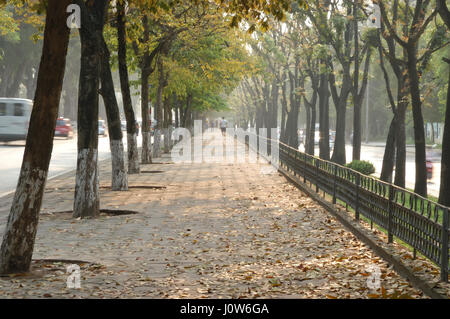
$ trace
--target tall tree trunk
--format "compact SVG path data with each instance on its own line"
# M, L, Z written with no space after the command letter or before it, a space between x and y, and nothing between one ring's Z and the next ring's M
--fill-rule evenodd
M148 164L152 163L151 141L150 120L151 114L151 110L149 107L149 75L148 69L143 68L141 76L141 102L142 124L142 153L141 160L143 164Z
M158 68L159 76L157 92L156 97L155 112L157 124L156 125L154 134L153 153L153 157L160 157L161 153L161 135L163 127L163 91L165 84L165 80L162 60L159 57L158 62Z
M107 117L112 163L112 190L117 191L128 190L128 178L124 158L123 136L121 126L120 114L115 92L113 80L110 65L110 55L109 50L103 38L102 40L103 48L101 75L101 88L100 92L103 98Z
M313 94L311 102L307 101L306 97L304 97L305 106L310 110L311 114L309 123L307 125L307 129L304 135L305 143L305 151L307 154L314 155L314 141L315 137L316 117L316 105L318 93L317 83L315 79L311 76L311 80L313 85Z
M63 81L70 32L66 25L67 14L66 10L71 0L48 0L47 11L42 53L34 101L26 144L19 179L4 234L0 252L0 274L27 272L31 263L40 210L53 146L53 141Z
M314 147L315 149L314 141L315 137L316 121L316 107L315 103L313 104L311 104L311 122L309 136L310 143L308 144L307 153L311 155L314 155Z
M303 143L305 151L305 153L307 153L308 147L309 145L307 137L309 136L311 129L311 108L306 102L305 104L306 122L306 128L303 135Z
M170 114L169 116L170 108L170 99L169 97L165 97L163 104L164 108L164 128L163 132L164 136L164 153L169 153L170 149L170 138L169 127L171 123Z
M345 105L338 105L336 108L336 135L333 152L331 160L338 164L344 165L346 162L345 139L345 130L346 108L346 102L339 101ZM329 143L329 137L326 142Z
M132 104L127 64L126 29L126 21L124 4L119 1L117 4L117 19L118 41L118 59L120 80L123 102L124 111L127 123L127 140L128 162L128 174L136 174L140 173L140 167L136 133L137 133L136 124L136 120Z
M141 160L143 164L148 164L152 163L151 142L150 122L151 114L151 108L149 108L149 78L151 74L151 62L150 55L148 50L146 50L142 59L141 74L141 105L142 127L142 153ZM144 43L147 43L149 40L149 33L148 18L145 14L142 20L144 28Z
M83 0L78 1L82 9L82 13L81 22L83 27L80 29L81 51L81 58L79 84L78 109L78 153L73 217L89 218L97 216L99 212L98 166L98 116L99 88L103 46L102 39L105 12L109 1L107 0L99 0L94 3L89 3L85 4Z
M179 126L179 105L177 96L174 92L173 100L174 98L175 115L175 127L178 128Z
M359 70L359 56L358 27L358 4L356 0L353 0L353 18L354 52L354 72L353 95L354 108L353 121L353 139L352 160L360 160L361 148L361 105L358 101Z
M284 143L288 143L288 138L289 140L288 134L291 118L289 118L288 104L286 90L286 72L283 72L283 74L281 86L282 91L281 100L282 112L280 132L280 141ZM291 111L292 109L293 104L291 102ZM291 86L292 88L292 83ZM292 91L291 94L292 96ZM291 100L292 102L292 97Z
M398 186L403 188L405 187L406 167L406 144L405 121L405 115L408 104L406 88L404 84L399 83L399 88L398 97L396 127L396 154L395 175L394 184Z
M449 73L449 83L447 93L447 98L444 129L443 135L442 146L441 171L440 189L439 196L439 203L446 206L450 206L450 71ZM450 68L450 59L446 59L446 62L449 63Z
M329 131L329 97L328 82L328 78L327 74L320 74L319 99L319 128L320 132L319 147L319 155L321 159L328 160L330 159Z
M408 61L407 63L411 98L414 127L415 149L415 171L416 172L414 193L427 197L427 180L426 157L426 146L424 126L424 122L422 113L419 83L419 76L417 70L417 46L415 45L410 45L406 48L408 55Z
M395 160L396 142L396 116L394 115L389 128L384 154L381 173L380 176L380 180L387 182L392 182L392 176L394 165Z

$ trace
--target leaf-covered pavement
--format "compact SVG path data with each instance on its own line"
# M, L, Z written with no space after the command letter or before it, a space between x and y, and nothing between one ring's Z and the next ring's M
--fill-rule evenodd
M73 176L62 176L49 182L43 206L35 250L32 274L0 278L0 297L6 298L298 298L426 298L422 292L414 288L385 262L358 240L322 208L278 174L260 174L260 164L205 164L148 165L142 169L164 171L157 174L130 175L130 185L161 185L167 189L133 189L127 192L114 192L101 188L101 207L107 209L126 209L136 211L140 214L111 217L104 215L94 220L75 220L67 213L54 213L71 210L73 198ZM66 285L68 263L44 260L78 260L81 268L81 289L69 289ZM373 275L368 268L371 264L380 268L380 289L370 289L367 282ZM107 186L110 180L110 163L101 163L101 185ZM431 272L437 270L419 258L415 262ZM0 216L4 217L8 211L2 208ZM5 219L0 217L2 234Z

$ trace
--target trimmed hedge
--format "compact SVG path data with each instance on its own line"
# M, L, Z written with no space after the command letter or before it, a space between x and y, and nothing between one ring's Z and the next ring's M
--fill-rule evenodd
M371 162L367 161L363 161L355 160L345 166L361 173L365 175L370 175L374 173L375 173L375 169L374 165Z

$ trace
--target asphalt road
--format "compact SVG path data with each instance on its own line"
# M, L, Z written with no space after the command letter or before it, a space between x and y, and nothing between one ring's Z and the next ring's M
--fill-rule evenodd
M0 197L15 190L17 183L23 156L25 141L7 143L5 144L0 144L0 175L2 183L0 185ZM69 140L61 138L55 138L53 151L49 171L49 178L51 178L72 170L76 169L77 155L77 139L76 138ZM362 145L361 159L369 161L373 163L376 169L376 175L379 176L381 170L384 151L384 147ZM406 187L414 190L415 176L414 148L408 147L407 151L406 166ZM433 177L428 184L428 191L430 195L439 196L440 172L440 160L439 156L432 156L433 162ZM109 137L99 137L99 161L110 158ZM350 162L352 155L352 146L347 144L346 149L347 162ZM138 145L141 146L142 140L141 135L138 138ZM127 142L125 136L124 143L125 149ZM303 150L303 145L301 145L299 150ZM318 147L315 154L318 155Z
M384 153L384 146L376 146L362 145L361 150L361 160L366 160L372 162L375 167L377 176L380 176ZM428 194L438 197L439 193L440 177L440 170L441 166L440 159L440 155L430 152L427 154L433 162L433 177L428 183ZM414 189L415 181L415 154L414 147L407 147L406 162L406 188ZM350 162L352 158L352 145L346 145L346 156L347 162ZM319 150L317 146L314 154L319 155ZM301 145L299 149L303 152L303 145Z
M0 175L1 179L0 188L0 197L9 193L15 190L18 180L24 152L25 141L18 141L5 144L0 142ZM74 139L56 138L55 137L51 161L50 164L48 177L51 178L72 170L76 169L77 159L77 139L75 135ZM98 154L99 160L104 160L110 157L109 137L99 137L99 141ZM138 137L138 146L141 146L142 140L141 134ZM124 146L126 151L127 139L124 133Z

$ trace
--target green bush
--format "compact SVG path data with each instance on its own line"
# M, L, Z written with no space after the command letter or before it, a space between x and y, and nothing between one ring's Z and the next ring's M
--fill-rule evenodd
M374 173L375 173L375 168L374 166L371 162L367 161L363 161L355 160L345 166L348 167L365 175L370 175Z

